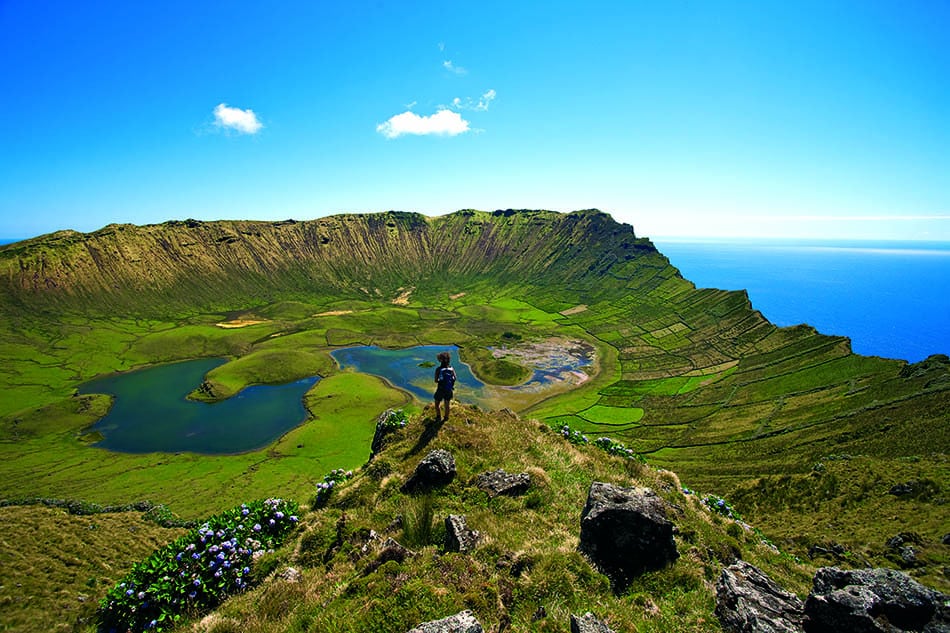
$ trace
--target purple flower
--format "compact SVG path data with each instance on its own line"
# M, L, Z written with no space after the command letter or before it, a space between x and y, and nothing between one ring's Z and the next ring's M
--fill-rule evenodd
M243 507L241 514L243 515L241 516L246 516L249 514L249 510L245 507L244 509Z
M262 529L260 524L256 523L253 527L254 532L258 532Z
M132 596L134 593L135 592L131 589L129 589L125 592L127 596Z
M195 578L193 582L193 585L196 586L196 587L201 585L201 580L197 578Z
M294 515L293 514L290 518L291 523L292 522L296 522L298 521L298 517Z
M284 514L284 513L279 511L275 513L275 517L278 519L283 519L285 515Z

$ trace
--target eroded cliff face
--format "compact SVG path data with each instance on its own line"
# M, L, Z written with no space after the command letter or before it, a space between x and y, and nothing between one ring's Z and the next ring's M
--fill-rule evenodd
M90 234L62 231L0 248L0 291L7 307L95 312L119 309L143 313L159 307L196 308L247 302L240 299L267 301L298 294L329 293L342 297L371 293L386 297L405 287L443 289L488 276L496 281L540 284L570 280L577 285L587 278L599 278L617 264L640 258L658 259L667 264L648 240L637 239L632 229L595 210L567 214L545 211L462 211L437 218L402 212L341 215L303 222L204 221L172 221L157 225L110 225Z

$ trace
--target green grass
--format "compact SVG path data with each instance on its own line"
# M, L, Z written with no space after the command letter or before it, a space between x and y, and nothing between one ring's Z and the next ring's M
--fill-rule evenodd
M619 407L595 405L587 409L579 412L578 415L587 421L596 423L617 425L634 423L638 421L643 417L644 411L641 409L630 407Z
M185 532L182 528L163 528L148 520L140 512L128 512L73 516L62 510L38 506L0 506L0 522L4 526L0 539L0 615L3 631L23 633L45 630L88 631L99 599L135 563Z
M792 591L806 593L812 568L797 564L759 543L758 537L707 511L695 496L684 496L675 476L605 455L595 447L576 448L535 422L459 407L450 422L442 426L421 452L416 450L429 418L424 415L397 433L377 460L388 465L382 477L374 465L361 470L332 497L329 506L304 516L300 540L277 551L278 566L291 565L303 571L300 584L293 587L276 580L227 602L213 616L219 622L239 622L250 633L293 630L401 631L468 608L489 631L503 623L511 631L565 631L572 613L596 612L616 631L719 631L712 585L726 559L737 551ZM577 552L580 513L592 480L648 486L681 509L674 519L679 529L676 543L682 557L670 568L642 575L621 595L614 595L607 579ZM425 496L406 496L398 490L424 452L438 447L451 451L460 473L452 483ZM495 468L532 473L533 489L524 497L489 499L469 482L478 473ZM464 514L470 528L481 531L482 541L472 554L442 553L440 526L448 514ZM397 538L417 553L402 563L394 561L373 568L374 545L363 550L369 530ZM402 528L387 528L401 515Z
M214 394L220 398L228 398L247 386L254 384L280 384L315 375L326 376L336 371L336 362L326 353L319 350L296 349L257 350L214 369L206 375L206 381L212 385Z

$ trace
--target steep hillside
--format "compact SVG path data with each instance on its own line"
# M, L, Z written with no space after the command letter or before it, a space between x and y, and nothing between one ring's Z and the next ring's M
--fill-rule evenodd
M463 211L436 218L400 212L329 217L308 222L176 222L147 226L116 225L88 234L61 232L0 248L0 498L64 497L117 505L148 498L192 519L251 496L306 494L319 474L335 467L352 467L372 433L372 412L411 399L382 380L342 371L329 353L346 345L371 344L392 348L429 344L458 345L462 357L485 379L493 361L486 350L552 340L579 340L596 350L583 384L566 386L546 396L514 398L507 405L554 428L620 439L652 464L677 471L686 486L728 497L740 513L790 553L843 564L886 564L904 568L930 583L945 586L947 506L950 399L950 361L938 356L917 364L854 355L846 338L824 336L808 326L777 328L752 308L745 293L695 288L650 242L597 210L563 214L546 211ZM212 399L228 396L248 385L288 381L316 374L324 377L305 398L311 418L267 448L239 455L121 454L94 448L87 428L109 408L107 396L75 396L78 386L95 376L167 362L215 355L229 360L207 376L201 392Z
M486 278L499 285L528 280L536 284L568 279L587 287L614 264L640 256L658 256L649 241L636 239L630 226L617 224L600 212L577 212L565 215L551 212L463 212L436 218L401 212L334 216L306 222L178 221L149 226L111 225L87 235L67 230L0 248L0 279L7 309L111 314L116 310L142 316L164 316L174 312L225 307L232 309L294 297L319 294L356 298L394 298L404 287L414 287L422 294L435 294Z

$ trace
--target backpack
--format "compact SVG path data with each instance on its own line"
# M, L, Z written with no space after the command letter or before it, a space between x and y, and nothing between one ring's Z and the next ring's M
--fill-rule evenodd
M440 386L452 390L456 381L456 375L454 369L450 366L439 368L439 378L438 382Z

